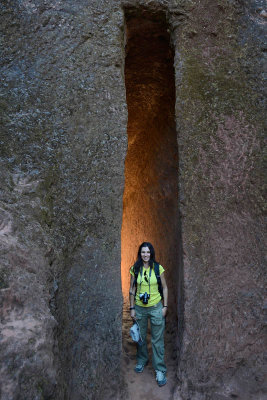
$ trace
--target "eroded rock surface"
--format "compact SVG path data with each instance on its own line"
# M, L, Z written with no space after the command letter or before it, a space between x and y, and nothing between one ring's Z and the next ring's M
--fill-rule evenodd
M16 175L8 175L9 183L13 183L11 194L8 190L8 182L2 170L1 195L3 209L0 209L0 245L1 257L0 282L1 288L0 293L1 365L0 373L1 391L1 399L9 400L18 399L34 399L49 398L53 395L56 385L56 369L54 363L54 357L57 351L54 335L56 326L56 320L51 314L49 307L50 294L47 283L47 275L49 271L49 265L44 253L50 243L43 242L43 246L38 247L38 241L33 241L34 235L38 235L41 241L43 233L39 224L28 217L26 206L34 209L40 206L35 200L29 201L29 194L34 192L38 182L34 181L30 182L27 178Z
M179 361L174 399L207 400L246 399L261 400L266 394L263 379L263 293L265 278L263 266L263 234L262 153L264 86L263 82L264 50L263 32L266 22L264 1L190 0L119 1L115 0L34 1L6 1L1 4L1 26L3 33L1 111L1 224L0 228L1 262L0 282L1 302L1 400L38 399L107 399L124 397L123 374L121 370L121 316L122 300L120 280L120 237L125 158L127 143L127 110L124 79L124 7L136 8L142 14L144 6L150 15L161 12L167 20L175 53L176 105L176 123L179 157L179 201L182 235L179 269L178 329L179 333Z
M25 340L31 339L30 327L24 326L25 337L16 345L25 351L24 374L32 375L31 386L37 387L36 392L29 392L27 400L35 398L75 399L103 397L107 388L112 396L121 390L120 366L121 344L120 232L122 208L123 168L127 142L126 129L127 118L123 74L124 51L123 46L123 12L118 4L107 1L80 1L76 2L54 1L4 2L1 6L1 24L5 44L2 54L3 62L1 72L2 88L1 107L3 122L1 133L1 208L9 213L14 222L19 245L28 252L28 262L37 273L38 284L29 283L28 277L23 287L23 313L28 314L31 300L38 294L39 299L32 302L41 310L47 306L46 313L37 312L31 316L36 330L42 329L43 335L48 337L42 351L38 342L30 341L25 347ZM7 279L11 267L7 264L3 266L4 285L2 299L21 295L15 291L24 275L20 269ZM6 369L4 382L11 382L15 388L19 366L11 363L12 355L1 351L1 355L11 367ZM21 193L15 196L14 175L28 182L36 182L36 186L27 194ZM37 366L47 356L52 364L57 378L48 377L48 361L41 369ZM4 332L10 324L11 310L2 322ZM37 385L33 369L45 386L51 388L47 391ZM23 399L23 392L19 387L12 399ZM9 257L15 257L19 249L12 247L8 249ZM49 317L54 330L53 341L49 329ZM54 358L47 349L55 347ZM4 393L1 388L1 397L6 400ZM17 337L21 333L18 326Z
M265 21L261 14L260 2L252 4L237 2L203 2L192 2L176 29L177 118L180 165L180 205L182 217L182 236L184 272L184 332L181 347L178 377L181 383L180 393L182 398L199 399L263 399L266 394L264 383L264 293L265 277L263 251L264 245L263 232L262 155L261 151L264 121L262 104L264 100L262 66L264 57L263 46L263 28Z

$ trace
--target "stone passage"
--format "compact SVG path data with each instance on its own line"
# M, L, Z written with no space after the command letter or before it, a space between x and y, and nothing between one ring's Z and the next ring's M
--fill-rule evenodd
M136 257L138 245L145 240L151 241L155 247L158 260L167 268L166 274L168 279L169 290L173 302L176 296L178 253L178 153L175 120L175 88L173 62L173 54L170 44L170 39L165 21L162 15L153 15L153 19L145 14L137 15L130 12L126 15L126 47L125 76L128 110L128 150L125 165L125 186L123 202L122 247L122 286L124 295L128 297L129 275L129 269Z
M177 315L177 307L176 303L178 279L178 152L175 119L175 87L173 63L174 59L165 17L160 14L149 15L146 11L126 10L126 44L125 77L128 111L128 150L125 165L125 186L123 202L123 220L121 236L122 244L122 287L125 303L125 309L128 302L129 282L129 268L135 261L138 247L144 240L152 242L156 250L156 258L165 267L169 293L169 318L166 330L166 336L172 333L172 345L168 353L175 353L175 334ZM128 311L125 310L123 331L125 331L124 348L129 351L127 344L128 326L127 319Z

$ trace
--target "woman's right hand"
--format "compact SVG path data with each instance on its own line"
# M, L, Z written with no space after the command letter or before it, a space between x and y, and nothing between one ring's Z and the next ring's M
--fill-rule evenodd
M135 309L131 309L133 310L130 310L130 314L132 319L135 320L136 318L136 316Z

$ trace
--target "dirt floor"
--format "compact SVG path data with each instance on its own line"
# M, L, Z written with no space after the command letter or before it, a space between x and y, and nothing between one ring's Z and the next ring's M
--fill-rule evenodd
M162 387L158 386L155 379L155 373L152 364L152 352L150 340L150 328L148 331L148 348L150 357L149 362L142 373L135 373L134 368L136 364L136 345L132 340L129 333L132 322L129 311L129 305L125 303L123 314L123 369L125 373L125 379L128 385L128 400L172 400L174 390L177 385L176 371L177 369L177 356L175 343L176 339L176 334L175 329L171 328L171 322L167 315L165 334L165 360L167 367L167 377L168 381L166 385Z

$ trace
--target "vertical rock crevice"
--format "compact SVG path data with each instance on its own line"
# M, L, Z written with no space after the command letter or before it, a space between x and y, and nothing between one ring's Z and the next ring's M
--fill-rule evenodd
M123 202L122 245L122 279L123 293L127 296L129 280L129 268L135 260L137 249L140 243L145 240L151 241L155 247L157 259L165 266L170 292L170 304L173 305L176 297L178 253L178 152L175 119L175 90L173 60L173 52L170 46L170 39L165 18L162 14L149 15L146 11L137 14L132 11L126 11L126 46L125 77L128 111L128 150L125 165L125 186Z
M179 337L181 341L183 300L178 297L185 286L183 347L179 346L179 377L181 384L173 398L261 400L266 394L264 375L264 262L263 129L265 123L263 66L265 53L264 36L266 13L262 0L235 2L229 0L213 1L138 0L67 2L49 0L45 2L3 2L0 12L3 33L1 111L0 249L2 258L0 273L1 357L0 400L117 398L123 391L121 368L121 274L124 292L129 282L129 268L135 258L138 245L144 239L151 240L157 251L157 257L165 267L173 306L168 323L175 323L178 309ZM120 238L127 116L124 79L121 71L124 60L123 30L124 26L123 4L134 7L140 3L151 10L127 9L126 81L129 116L128 132L129 146L126 162L124 209L122 236L122 274L120 266ZM179 159L177 149L174 116L175 99L173 61L164 11L168 14L175 51L175 62ZM177 162L179 161L179 205L181 213L183 244L179 238Z
M154 245L156 252L156 259L164 266L169 292L169 318L167 331L177 332L177 303L179 242L178 189L178 152L175 115L175 101L174 56L165 15L158 12L152 13L145 9L132 9L125 9L126 27L126 43L125 80L128 111L128 149L125 164L125 185L123 201L123 219L121 235L122 245L122 288L125 301L127 304L129 285L129 268L134 263L139 245L144 241L149 241Z

